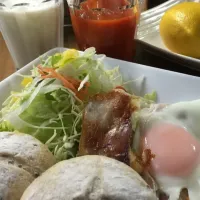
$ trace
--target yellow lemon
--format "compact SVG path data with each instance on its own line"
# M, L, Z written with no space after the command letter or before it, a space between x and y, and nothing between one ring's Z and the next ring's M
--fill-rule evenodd
M160 24L160 34L163 41L167 48L174 52L188 56L194 57L196 58L200 58L200 3L190 2L184 2L186 3L181 3L171 8L167 11L166 12L162 18Z

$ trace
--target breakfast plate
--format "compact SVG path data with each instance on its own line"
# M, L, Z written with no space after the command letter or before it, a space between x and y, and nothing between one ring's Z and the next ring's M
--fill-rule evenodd
M163 42L162 41L159 31L159 23L161 19L161 18L168 9L177 4L184 2L200 2L197 0L170 0L156 7L146 11L141 14L140 22L138 26L137 32L135 37L138 43L139 43L143 46L145 50L160 56L166 58L190 68L200 71L199 64L200 66L200 60L195 58L190 57L175 53L166 48Z
M169 195L169 200L176 199L184 194L184 200L189 196L182 189L187 188L191 200L199 200L199 189L198 176L200 169L198 159L200 154L199 133L199 126L200 78L110 58L96 54L95 48L88 48L83 53L73 49L55 48L36 59L0 83L1 96L0 141L0 176L3 181L0 185L0 191L7 191L0 194L6 200L10 200L14 190L17 196L12 200L42 200L57 199L61 200L78 198L95 200L105 198L111 200L125 199L132 200L136 199L147 200L163 200L163 195ZM16 189L23 179L27 179L20 191Z

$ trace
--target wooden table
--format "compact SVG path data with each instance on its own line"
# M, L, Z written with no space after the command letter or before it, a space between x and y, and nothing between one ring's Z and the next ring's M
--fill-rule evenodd
M144 49L140 44L137 44L136 53L136 55L134 59L134 62L155 67L183 73L198 76L200 76L200 72L195 71L188 68L182 65L175 63L172 61L163 58L158 55L153 55L145 50ZM14 64L1 34L0 32L0 81L2 80L14 72ZM73 31L71 27L65 27L65 47L72 48L77 48Z
M5 78L10 75L10 74L14 72L14 64L11 57L9 52L7 48L3 38L0 32L0 80L4 79Z

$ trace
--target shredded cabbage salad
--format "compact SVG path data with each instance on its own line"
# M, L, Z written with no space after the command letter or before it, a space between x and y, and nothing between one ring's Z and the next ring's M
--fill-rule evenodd
M40 65L34 66L30 76L24 76L21 84L23 88L21 92L12 92L10 96L6 99L1 110L0 127L0 131L16 131L30 134L46 144L47 144L52 153L56 156L57 160L62 160L71 158L76 156L81 132L81 125L84 106L90 96L98 93L107 92L118 86L122 86L124 82L117 66L111 70L106 70L103 62L105 55L97 56L94 48L88 48L82 55L77 51L72 49L64 52L53 55L42 61ZM146 96L148 101L156 99L155 92Z

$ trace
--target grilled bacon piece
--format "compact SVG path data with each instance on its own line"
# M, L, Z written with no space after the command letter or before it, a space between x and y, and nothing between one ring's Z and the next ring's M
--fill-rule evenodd
M142 171L142 167L143 161L140 162L138 157L133 153L131 149L133 138L133 134L131 120L131 115L134 110L137 109L137 106L133 105L132 96L127 93L121 89L117 89L105 94L98 94L92 97L85 109L83 118L82 131L79 147L79 155L102 155L110 157L116 159L129 165L138 171Z

